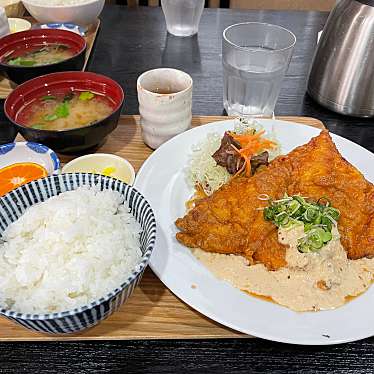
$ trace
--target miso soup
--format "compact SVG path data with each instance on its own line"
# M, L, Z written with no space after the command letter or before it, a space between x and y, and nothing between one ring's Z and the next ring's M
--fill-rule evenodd
M19 50L14 51L10 56L3 57L3 62L9 65L28 67L47 65L57 63L67 59L71 58L74 54L70 47L66 45L62 44L52 43L54 44L45 44L38 46L26 49L21 52L21 54Z
M88 91L83 91L73 90L62 93L53 93L40 97L23 107L18 114L16 120L23 125L32 128L46 130L65 130L83 127L93 124L109 116L114 110L115 104L111 99L103 95Z

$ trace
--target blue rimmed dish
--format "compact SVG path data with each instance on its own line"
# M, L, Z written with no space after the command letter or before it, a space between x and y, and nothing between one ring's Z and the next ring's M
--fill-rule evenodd
M49 175L58 174L60 167L60 161L56 153L45 145L32 142L14 142L0 145L0 169L12 164L30 162L38 164L44 167L47 171Z
M50 29L57 29L69 31L74 32L82 36L86 36L85 35L87 28L84 27L74 23L62 23L52 22L54 23L50 23L38 24L34 25L33 28Z
M116 179L95 174L85 173L68 173L66 174L54 175L36 180L17 188L4 196L0 198L0 234L13 222L17 220L25 211L30 206L46 200L62 192L74 190L83 185L95 185L101 190L111 189L120 193L127 202L131 212L141 227L140 241L142 254L142 258L125 281L112 291L87 305L67 311L57 313L35 314L29 314L21 313L0 307L0 315L34 331L53 334L64 334L75 333L94 326L111 315L115 311L130 297L133 291L140 281L149 261L156 239L156 223L154 214L151 207L144 197L134 188Z

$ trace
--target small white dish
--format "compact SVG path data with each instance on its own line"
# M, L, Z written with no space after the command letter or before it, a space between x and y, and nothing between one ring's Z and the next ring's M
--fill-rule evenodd
M24 31L31 29L31 25L32 26L30 22L24 19L20 18L8 18L10 33L14 33Z
M95 22L102 11L106 0L89 0L75 4L69 5L61 5L41 4L37 1L33 0L22 0L25 7L32 17L36 19L40 23L48 23L55 22L64 23L69 22L81 25L88 25Z
M100 153L96 153L79 157L67 163L62 169L62 173L85 172L106 175L120 180L130 185L134 184L135 176L135 171L132 165L125 159L117 155Z
M46 146L41 144L30 142L14 142L9 144L0 145L0 169L13 164L18 163L30 162L38 164L44 167L47 171L48 175L57 174L60 167L60 162L55 152Z

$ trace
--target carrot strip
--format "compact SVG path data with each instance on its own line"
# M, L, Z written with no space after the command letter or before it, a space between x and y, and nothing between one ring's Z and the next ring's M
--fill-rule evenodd
M265 133L264 129L254 134L236 134L230 132L230 136L241 145L241 149L237 149L236 147L232 145L233 149L244 159L244 165L236 174L240 173L245 170L247 176L251 176L251 168L250 161L252 156L276 147L276 143L268 139L261 138Z

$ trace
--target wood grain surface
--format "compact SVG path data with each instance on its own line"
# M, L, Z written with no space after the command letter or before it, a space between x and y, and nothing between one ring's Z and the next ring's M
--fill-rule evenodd
M117 129L110 135L108 139L97 151L98 152L116 154L129 160L137 171L145 160L152 153L152 149L144 144L141 137L141 129L139 123L139 115L122 115ZM304 124L322 129L324 126L322 122L316 119L308 117L280 116L278 119ZM225 120L231 117L223 116L194 116L192 122L193 127L216 121ZM74 156L59 155L62 163L66 163L75 157Z
M90 25L84 38L85 38L87 45L85 60L85 62L82 70L85 70L92 50L94 45L95 41L100 25L100 20L98 19L94 24ZM17 85L6 78L2 75L0 75L0 99L5 99L12 91ZM21 17L29 21L33 24L37 22L34 19L30 17Z
M32 332L5 319L0 319L0 341L15 341L36 340L40 341L53 340L113 340L136 339L172 339L191 338L195 339L249 337L222 326L205 317L188 306L170 292L152 272L149 267L143 277L142 281L128 302L117 312L96 327L79 334L60 336L51 336ZM142 142L139 116L121 116L121 118L117 128L96 152L100 152L116 154L128 159L137 171L144 161L153 151ZM283 120L307 125L322 129L325 127L319 120L305 117L278 117ZM202 125L216 121L226 120L230 117L214 116L195 116L192 122L193 127ZM74 157L60 156L63 163Z

